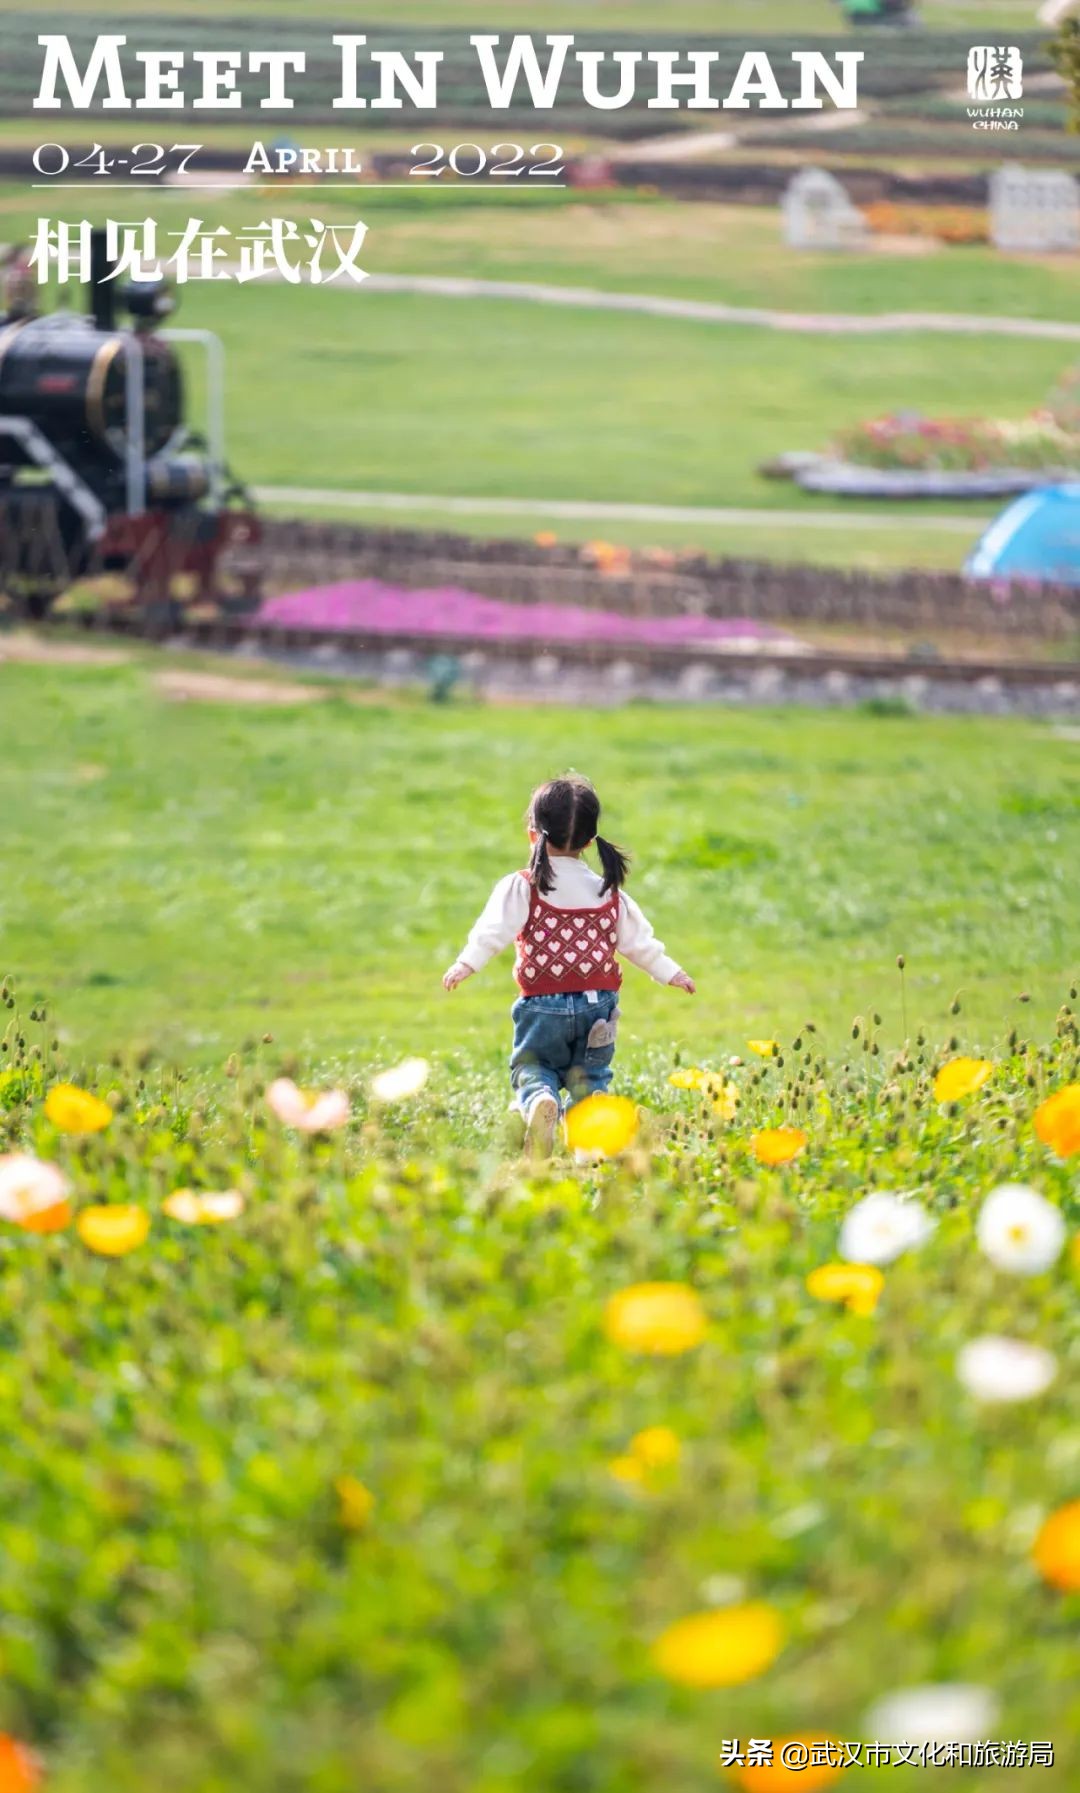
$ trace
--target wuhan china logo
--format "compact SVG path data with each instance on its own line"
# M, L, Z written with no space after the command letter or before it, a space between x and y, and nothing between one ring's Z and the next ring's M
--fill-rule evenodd
M973 46L968 53L967 74L967 91L970 102L967 111L974 128L988 130L1016 130L1023 115L1023 108L1007 103L1021 99L1023 90L1021 50L1016 46Z

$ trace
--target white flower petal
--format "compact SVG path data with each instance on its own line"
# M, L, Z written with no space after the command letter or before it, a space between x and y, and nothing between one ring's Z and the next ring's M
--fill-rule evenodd
M954 1743L974 1742L990 1735L997 1721L998 1701L992 1690L978 1685L959 1683L939 1683L901 1689L881 1700L867 1713L863 1723L863 1734L867 1739L895 1744Z
M1065 1243L1066 1227L1061 1211L1031 1187L1018 1184L1005 1184L992 1191L984 1203L978 1218L976 1232L980 1249L997 1268L1015 1274L1037 1274L1049 1269L1056 1261Z
M888 1192L874 1192L860 1200L849 1212L842 1223L839 1242L839 1252L842 1259L851 1263L885 1264L891 1262L903 1252L920 1244L930 1235L936 1223L914 1197Z
M971 1341L962 1348L957 1358L956 1369L959 1380L976 1399L985 1402L1010 1402L1027 1400L1042 1394L1052 1384L1057 1372L1057 1361L1051 1353L1027 1342L996 1335L988 1335Z
M371 1082L371 1094L379 1101L391 1102L406 1099L419 1093L427 1081L430 1068L428 1062L421 1058L410 1058L398 1065L376 1075Z

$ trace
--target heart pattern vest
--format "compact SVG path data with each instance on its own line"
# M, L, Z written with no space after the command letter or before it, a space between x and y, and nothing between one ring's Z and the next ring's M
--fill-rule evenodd
M621 988L621 971L616 956L620 892L615 888L601 906L581 909L563 909L544 901L528 872L522 873L530 885L530 903L528 917L516 940L515 978L523 995L548 995L568 992L611 991Z

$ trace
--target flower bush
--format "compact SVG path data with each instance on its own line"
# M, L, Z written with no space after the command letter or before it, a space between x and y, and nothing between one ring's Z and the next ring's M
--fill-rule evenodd
M1016 422L973 417L931 418L907 410L862 422L836 436L830 451L838 458L860 466L916 471L981 472L1002 468L1075 471L1080 468L1080 430L1070 412L1067 422L1048 406Z
M1072 1098L1080 1067L1071 997L1051 1039L979 1040L939 1100L940 1072L960 1060L961 1041L849 1053L808 1026L764 1055L693 1068L627 1060L625 1109L589 1111L622 1130L582 1160L564 1149L544 1168L501 1157L482 1132L505 1099L501 1084L435 1061L377 1093L375 1068L308 1067L304 1086L336 1095L318 1130L302 1125L318 1097L282 1095L265 1049L237 1053L219 1075L155 1065L69 1068L12 1013L0 1086L0 1410L5 1469L0 1541L0 1787L60 1793L204 1793L231 1786L266 1793L407 1793L626 1788L631 1793L858 1783L839 1757L793 1769L746 1755L746 1740L1030 1738L1053 1739L1062 1786L1080 1775L1074 1667L1080 1560L1076 1240L1080 1219ZM51 1089L97 1090L112 1118L95 1131L58 1128ZM970 1793L995 1793L1002 1771L991 1762L963 1773ZM926 1771L897 1758L888 1786L921 1793ZM733 1114L717 1113L716 1088L737 1086Z

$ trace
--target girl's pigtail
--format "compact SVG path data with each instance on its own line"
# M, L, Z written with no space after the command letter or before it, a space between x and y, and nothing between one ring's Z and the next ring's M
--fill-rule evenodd
M617 847L597 834L595 842L603 871L603 882L600 895L605 895L609 890L621 888L627 877L629 866L629 858Z
M530 863L530 872L533 882L542 895L548 893L554 888L554 880L547 849L547 831L542 829L537 832L537 838L533 847Z

